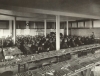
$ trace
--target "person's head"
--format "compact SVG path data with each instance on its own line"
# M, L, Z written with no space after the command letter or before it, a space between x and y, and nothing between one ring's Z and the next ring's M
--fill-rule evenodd
M94 34L94 32L91 33Z
M46 41L48 41L48 38L46 38Z
M44 43L41 44L44 45Z
M35 45L34 41L32 44L33 45Z
M65 39L65 42L67 42L67 39Z

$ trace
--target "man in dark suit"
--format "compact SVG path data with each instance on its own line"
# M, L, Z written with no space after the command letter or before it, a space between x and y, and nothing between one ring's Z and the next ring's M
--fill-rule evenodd
M3 50L3 48L1 49L0 47L0 61L4 60L5 58Z
M33 54L36 53L36 46L34 42L33 43L31 46L31 48L30 48Z
M44 47L45 51L50 51L50 42L48 38L46 38L46 41L44 43Z
M65 49L68 48L67 39L63 39L63 41L61 43L61 49Z
M81 46L82 45L81 38L79 37L77 37L75 41L75 43L78 45L76 46Z
M71 47L73 47L77 46L75 43L75 38L71 38Z

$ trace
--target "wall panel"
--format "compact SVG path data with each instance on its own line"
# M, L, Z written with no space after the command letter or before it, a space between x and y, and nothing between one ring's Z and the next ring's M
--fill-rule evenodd
M91 32L94 32L96 38L97 36L97 38L100 37L100 29L71 29L71 33L72 35L85 36L89 36L93 33Z
M26 21L17 21L16 24L16 29L26 29Z
M9 21L0 21L0 29L9 29Z
M29 22L29 29L36 29L36 25L35 22L31 22L33 21Z
M72 28L77 28L77 22L73 22L72 24Z
M78 22L78 28L84 28L84 22Z
M85 21L85 28L92 28L92 21Z
M92 27L96 28L100 28L100 20L96 20L98 21L94 21L93 24L94 26Z

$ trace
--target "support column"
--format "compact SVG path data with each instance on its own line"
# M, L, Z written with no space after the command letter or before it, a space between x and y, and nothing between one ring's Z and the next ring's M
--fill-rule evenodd
M83 76L81 72L76 75L77 76Z
M33 36L38 35L38 32L37 34L35 27L36 29L36 24L34 20L34 30L35 32Z
M87 75L86 74L87 70L84 70L83 72L82 70L83 76Z
M68 25L68 21L66 22L67 30L67 37L69 34Z
M12 20L9 20L9 35L12 36Z
M94 76L100 76L100 65L98 64L92 68L91 72L91 76L93 75Z
M47 26L47 22L48 21L44 20L44 35L46 38L46 32Z
M86 76L90 76L91 74L91 69L87 69L86 74Z
M16 42L16 17L14 17L13 26L13 41L15 45Z
M56 50L60 50L60 16L57 15L56 18Z

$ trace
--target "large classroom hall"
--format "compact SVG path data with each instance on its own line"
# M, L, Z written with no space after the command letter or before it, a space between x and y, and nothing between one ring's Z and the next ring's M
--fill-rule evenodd
M0 0L0 76L100 76L100 24L100 0Z

